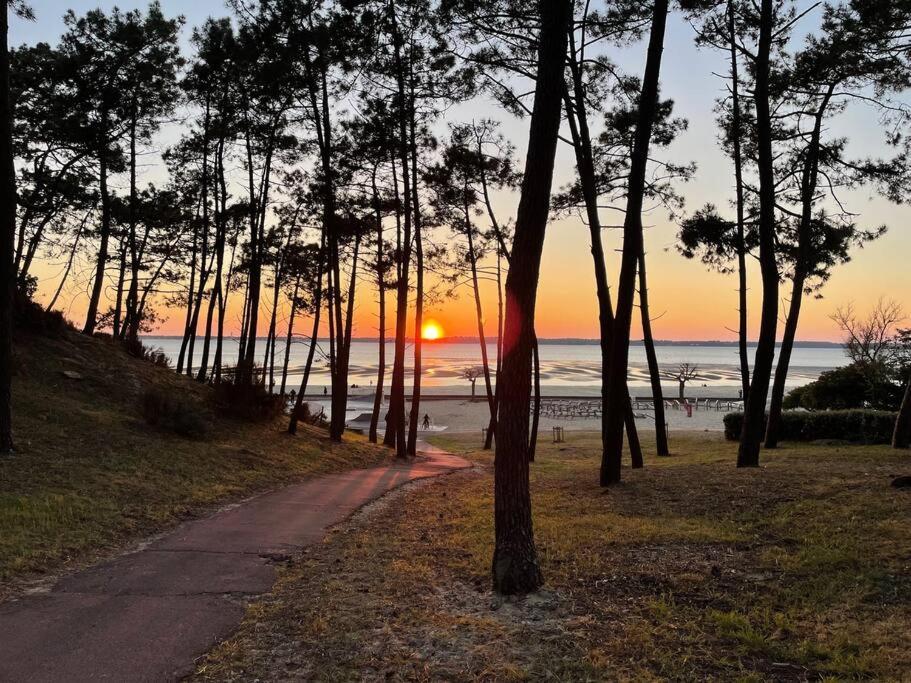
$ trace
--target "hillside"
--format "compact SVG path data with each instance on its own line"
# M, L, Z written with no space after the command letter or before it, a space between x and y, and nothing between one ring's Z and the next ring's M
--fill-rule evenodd
M28 580L85 563L226 502L312 474L369 465L387 459L387 452L353 435L345 445L331 445L322 431L304 426L296 438L285 434L283 419L257 423L218 416L212 389L131 355L109 339L88 337L40 317L19 325L15 341L14 424L17 452L13 457L0 459L0 599ZM149 394L178 398L180 409L192 417L193 435L187 438L163 427L150 425L143 416L143 402Z

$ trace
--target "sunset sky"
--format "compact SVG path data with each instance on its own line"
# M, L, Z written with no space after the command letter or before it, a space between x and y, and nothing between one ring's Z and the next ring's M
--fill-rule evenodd
M662 75L662 95L676 100L676 114L689 119L689 128L664 156L676 162L697 162L696 178L682 188L688 214L710 201L730 216L729 202L733 195L731 162L719 150L712 108L724 85L716 74L727 70L722 55L694 47L692 29L678 13L669 24ZM675 251L676 227L662 209L645 215L650 291L654 333L658 339L735 339L736 314L736 278L707 271L699 262L687 261ZM883 295L911 305L911 208L893 205L866 192L848 194L849 206L865 225L889 225L888 234L854 254L853 262L837 268L819 300L805 301L798 338L806 340L837 340L838 332L828 317L836 307L853 301L861 313ZM597 313L587 227L574 217L550 223L545 244L538 300L537 330L541 337L597 337ZM62 15L70 6L80 13L94 6L130 8L145 5L129 0L119 3L31 0L38 21L31 23L12 20L10 39L12 45L42 41L55 42L62 31ZM849 149L860 155L875 154L883 149L877 114L872 110L856 107L842 116L832 133L850 137ZM431 304L425 315L437 320L446 335L475 336L474 305L467 288L454 300ZM488 101L474 101L451 109L446 120L455 122L485 117L501 120L503 131L517 147L521 168L528 124L511 118ZM161 0L165 13L186 15L188 27L200 24L206 17L229 14L220 0L198 0L192 3ZM375 292L364 287L358 300L355 336L376 336ZM641 73L645 50L641 44L611 56L629 72ZM563 144L557 155L556 186L564 185L574 176L570 149ZM88 277L70 292L67 314L78 321L84 313ZM40 270L42 298L53 292L60 270L55 264L44 264ZM604 237L610 255L609 272L613 283L617 276L618 231L607 230ZM751 337L758 326L759 284L756 267L751 273ZM488 286L484 302L488 335L495 334L496 307L494 290ZM518 196L506 194L496 197L496 207L502 220L513 217ZM182 330L181 310L160 311L169 318L159 332L178 335ZM147 168L143 181L164 181L161 167ZM804 30L812 29L814 18L804 20ZM638 321L634 322L633 337L640 335ZM434 239L451 239L446 231ZM616 222L616 218L605 214L605 222ZM445 121L438 130L445 134Z

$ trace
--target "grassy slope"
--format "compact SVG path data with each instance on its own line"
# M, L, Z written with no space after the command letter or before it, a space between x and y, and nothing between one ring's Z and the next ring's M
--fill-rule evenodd
M111 342L66 331L56 339L22 333L17 340L17 371L14 387L14 421L18 452L11 458L0 458L0 597L20 579L82 563L225 502L314 473L373 464L387 457L385 452L356 437L343 446L332 445L319 432L304 428L297 439L283 433L283 424L253 424L220 419L211 414L212 428L205 439L191 440L145 424L139 406L142 390L151 385L164 386L198 404L210 414L211 389L129 356ZM63 370L79 372L83 379L67 379Z
M399 678L429 680L558 678L564 680L668 679L775 680L871 677L896 681L911 671L907 635L911 630L911 541L908 536L911 496L888 486L890 476L911 469L907 455L884 447L793 445L763 455L764 466L756 471L734 469L735 446L709 434L677 435L675 457L649 461L644 471L626 471L624 484L605 492L597 486L597 436L573 434L563 446L544 445L532 470L536 533L547 589L527 600L502 602L489 593L492 522L491 458L462 439L439 438L439 445L473 456L481 468L412 489L396 502L366 516L287 570L271 596L252 606L240 632L209 655L198 675L211 680L318 676L326 680Z

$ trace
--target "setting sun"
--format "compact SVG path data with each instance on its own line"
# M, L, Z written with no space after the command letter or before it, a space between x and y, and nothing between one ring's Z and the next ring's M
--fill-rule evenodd
M423 340L431 341L438 340L443 337L443 330L439 323L433 320L429 320L423 324L421 336Z

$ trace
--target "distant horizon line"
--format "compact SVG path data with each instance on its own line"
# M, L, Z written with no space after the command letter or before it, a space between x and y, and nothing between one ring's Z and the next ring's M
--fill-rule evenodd
M659 346L698 346L737 347L740 343L736 340L655 340L654 345ZM600 340L596 338L572 337L552 337L548 338L540 337L537 342L546 345L600 345ZM479 337L461 336L452 336L434 340L423 339L424 344L443 344L447 343L462 344L479 344ZM794 342L794 347L811 348L840 348L845 345L840 342L817 340L798 340ZM145 334L141 337L152 339L182 339L184 335L150 334ZM365 343L378 343L379 337L353 337L351 341ZM644 345L644 340L640 339L630 340L631 345ZM747 346L756 347L757 341L748 341ZM319 337L318 341L329 342L329 337ZM239 336L231 335L225 339L237 340ZM406 342L413 342L416 338L408 337ZM494 344L496 339L489 339L488 344ZM386 343L392 343L394 339L388 338ZM776 348L781 345L781 341L776 341ZM267 338L258 336L258 340ZM198 339L204 335L197 335Z

